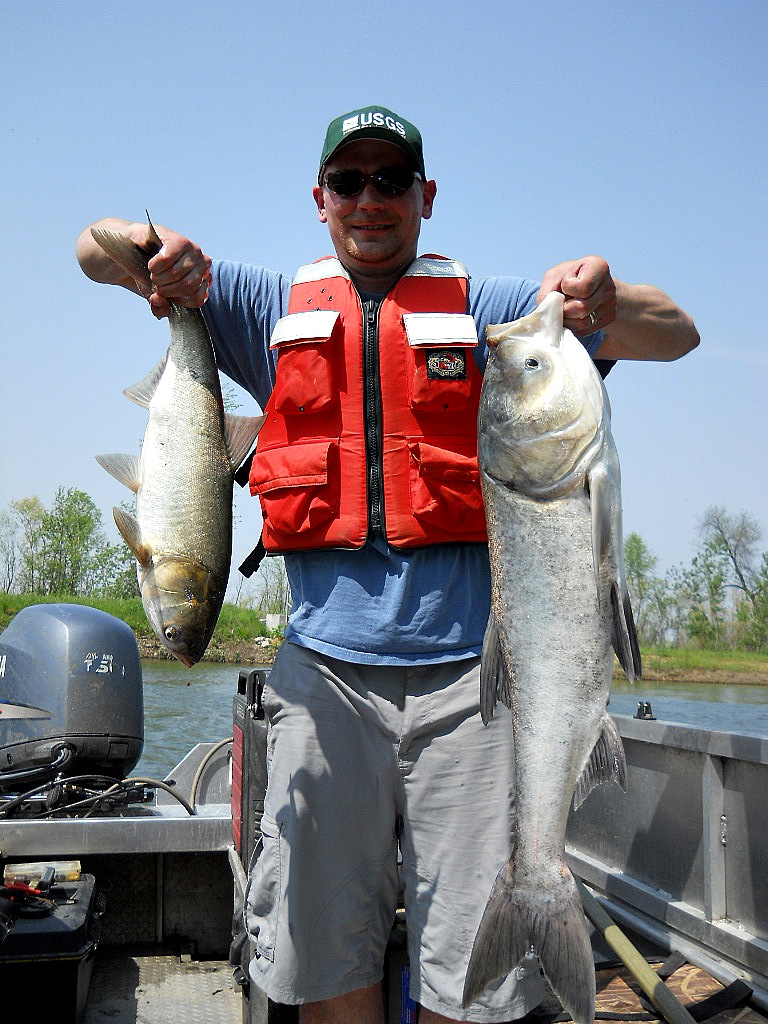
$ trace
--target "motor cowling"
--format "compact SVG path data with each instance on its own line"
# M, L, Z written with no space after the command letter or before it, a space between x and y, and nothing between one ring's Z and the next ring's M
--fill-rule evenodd
M20 610L0 637L0 781L20 771L64 762L63 775L97 773L123 779L140 759L144 740L143 696L141 663L136 639L130 627L120 619L88 606L62 603L32 605Z

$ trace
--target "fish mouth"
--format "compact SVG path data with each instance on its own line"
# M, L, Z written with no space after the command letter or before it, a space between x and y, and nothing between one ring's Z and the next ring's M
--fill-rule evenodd
M196 605L190 604L185 608L175 605L151 608L147 605L145 609L156 634L168 652L189 669L202 659L213 634L219 610L219 602L206 601Z
M546 429L535 417L523 416L489 419L482 424L486 439L479 442L480 464L487 477L499 485L538 498L554 498L567 493L579 485L595 458L603 448L606 432L606 421L604 416L593 425L585 413L590 408L587 404L568 420Z
M223 601L225 586L219 576L199 561L181 555L164 555L148 570L141 581L141 594L145 612L158 638L170 653L187 667L191 667L201 659L211 639Z

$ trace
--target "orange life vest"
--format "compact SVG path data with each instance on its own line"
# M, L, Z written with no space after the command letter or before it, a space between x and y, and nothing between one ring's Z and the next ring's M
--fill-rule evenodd
M359 548L365 543L370 529L380 530L392 546L405 548L449 542L485 542L487 538L477 459L477 415L482 378L473 355L478 333L467 311L467 272L460 263L440 257L419 257L377 308L362 302L346 270L334 256L300 268L292 286L288 314L277 322L270 344L278 353L275 387L267 405L250 474L251 493L259 495L264 523L262 540L267 551L277 552L323 548Z

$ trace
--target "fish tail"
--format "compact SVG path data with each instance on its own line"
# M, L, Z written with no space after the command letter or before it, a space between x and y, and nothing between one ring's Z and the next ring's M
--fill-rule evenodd
M465 1008L480 996L490 983L509 974L531 949L537 954L544 973L553 991L576 1024L590 1024L594 1020L595 1000L595 976L594 963L581 902L573 879L565 863L559 869L556 895L546 884L516 888L513 882L514 871L510 863L498 874L475 939L464 985L463 1004Z
M122 233L102 228L91 228L91 235L100 247L120 266L138 282L151 290L152 286L148 266L149 260L162 248L162 242L148 217L149 241L147 248L142 248Z

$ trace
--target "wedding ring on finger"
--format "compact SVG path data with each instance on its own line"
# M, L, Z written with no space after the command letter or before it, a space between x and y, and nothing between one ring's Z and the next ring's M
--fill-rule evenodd
M597 312L593 310L589 315L589 322L592 327L595 328L598 322L598 317Z

